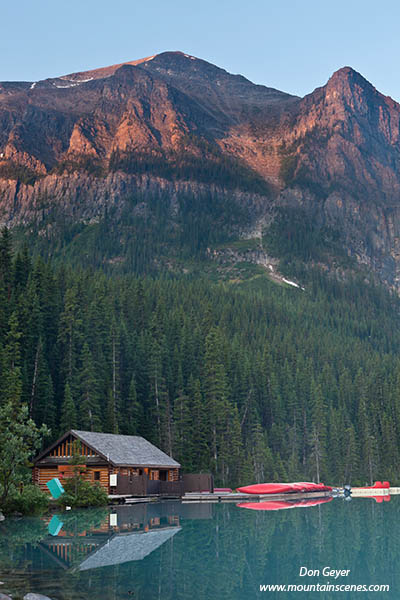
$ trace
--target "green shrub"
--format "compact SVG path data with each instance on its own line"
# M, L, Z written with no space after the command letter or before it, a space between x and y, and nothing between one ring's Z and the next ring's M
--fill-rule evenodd
M109 512L108 507L97 507L93 508L77 509L63 513L61 519L63 523L63 531L75 536L88 530L96 529L100 529L106 520L108 520Z
M75 476L62 482L65 492L58 500L59 505L63 507L70 506L73 508L79 507L102 506L107 505L108 501L108 497L107 493L98 483L92 484L76 474Z
M25 486L22 492L14 491L7 500L6 504L2 508L6 514L11 514L15 512L21 513L24 515L35 515L44 513L48 508L49 498L47 494L40 490L40 488L32 484Z

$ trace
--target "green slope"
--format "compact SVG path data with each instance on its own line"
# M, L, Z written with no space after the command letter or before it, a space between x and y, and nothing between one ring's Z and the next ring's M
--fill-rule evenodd
M32 262L28 252L15 254L12 264L8 234L4 234L0 246L0 334L1 374L0 401L28 402L34 420L50 425L53 438L70 426L143 435L177 458L187 471L213 470L219 483L234 486L256 481L310 479L320 478L335 484L365 482L374 477L398 482L397 466L400 438L399 301L382 288L365 284L360 276L341 283L316 271L309 271L305 290L278 286L260 274L232 284L205 277L110 275L77 267L53 266L39 258Z

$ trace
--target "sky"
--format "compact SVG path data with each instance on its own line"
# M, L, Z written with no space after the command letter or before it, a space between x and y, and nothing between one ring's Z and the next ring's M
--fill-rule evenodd
M140 0L19 0L15 2L0 0L2 29L0 40L0 81L15 80L33 81L136 59L169 50L180 50L213 63L233 73L240 73L254 82L302 96L325 83L334 71L344 66L350 66L358 71L380 91L400 101L400 79L399 75L400 53L400 1L388 0L380 5L376 0L317 0L229 0Z

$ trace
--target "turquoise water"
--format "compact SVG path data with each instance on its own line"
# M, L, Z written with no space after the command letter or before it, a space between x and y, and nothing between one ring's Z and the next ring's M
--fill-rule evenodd
M183 504L175 501L119 507L115 510L103 509L59 513L51 519L9 519L0 525L0 580L5 583L0 588L0 592L11 592L15 599L30 591L46 594L55 600L95 599L116 600L132 599L139 600L238 600L256 598L400 598L400 498L393 496L390 502L376 503L372 498L354 499L348 502L340 498L318 505L305 505L288 509L259 511L238 507L233 504ZM327 583L341 585L390 585L390 592L271 592L260 592L260 585L275 584L323 585ZM351 572L336 579L322 574L324 567ZM320 575L299 577L300 567L321 571Z

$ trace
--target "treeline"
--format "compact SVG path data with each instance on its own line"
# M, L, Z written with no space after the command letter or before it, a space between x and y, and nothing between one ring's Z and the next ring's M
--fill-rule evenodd
M125 152L118 150L112 152L108 161L99 159L89 155L79 154L59 162L54 166L51 172L57 174L70 173L82 171L97 177L106 177L109 173L121 171L125 173L136 175L148 174L172 181L177 181L181 180L204 183L212 185L216 183L228 190L236 189L263 194L270 194L271 188L262 177L239 159L222 152L218 145L195 135L186 135L181 141L179 147L173 151L168 151L158 148L146 151L131 151ZM12 178L19 178L21 172L14 170L10 171Z
M172 198L170 193L161 190L150 193L136 191L119 204L105 206L102 214L93 223L75 221L55 205L50 206L44 201L44 210L37 213L37 221L27 226L19 226L14 234L20 246L25 239L34 254L40 254L59 263L82 264L82 260L86 266L112 272L158 275L162 266L172 266L174 270L181 270L189 266L192 271L194 263L205 259L208 247L236 239L239 231L250 225L250 207L242 206L229 194L222 194L215 191L204 190L197 193L180 193ZM40 231L40 235L32 235L32 231Z
M342 284L317 275L305 291L283 288L261 279L241 285L213 284L203 278L194 281L130 276L110 278L101 273L53 266L39 258L33 260L26 249L13 253L11 234L3 230L0 243L0 402L26 403L36 424L47 423L54 439L70 428L143 435L182 463L185 472L212 471L218 484L235 486L257 481L319 479L335 484L365 482L378 478L400 483L398 471L400 438L400 363L399 302L387 293L356 280Z
M228 155L223 154L219 147L194 136L187 136L186 140L181 143L180 149L174 152L161 151L150 153L133 152L123 153L117 150L110 155L109 166L110 171L121 171L132 174L140 174L149 173L170 180L179 180L196 181L208 184L213 184L217 181L219 185L227 189L240 189L246 191L264 194L270 191L268 184L254 171L239 160Z

